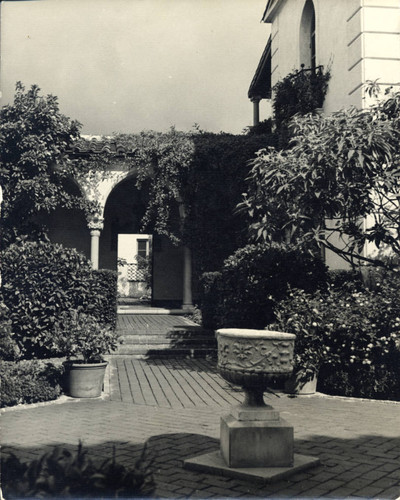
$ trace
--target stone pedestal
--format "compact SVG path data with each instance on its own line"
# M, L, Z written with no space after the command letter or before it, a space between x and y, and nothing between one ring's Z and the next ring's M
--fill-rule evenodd
M277 467L292 467L294 458L294 436L293 427L288 424L285 420L279 418L270 420L239 420L231 415L221 416L220 441L221 454L225 461L228 467L240 468Z
M263 393L274 378L287 378L292 372L295 335L289 333L247 329L223 329L217 331L218 347L218 368L220 373L228 382L242 386L246 395L243 404L232 409L229 414L221 417L220 438L220 450L185 460L184 466L189 469L266 482L282 479L319 463L317 458L294 454L294 434L293 427L280 417L279 412L264 403Z

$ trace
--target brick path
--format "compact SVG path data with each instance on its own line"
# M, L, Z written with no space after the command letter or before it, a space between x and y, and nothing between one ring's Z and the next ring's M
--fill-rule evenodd
M319 395L293 398L283 395L279 398L270 395L270 402L295 428L295 452L319 457L322 463L319 467L293 476L288 480L261 486L250 482L184 470L182 466L183 459L218 449L219 416L241 398L241 394L228 386L216 373L214 363L197 360L154 360L147 362L130 358L113 358L106 385L109 397L89 401L64 398L66 401L6 410L1 416L3 453L12 450L21 458L32 459L56 444L75 448L80 438L89 450L89 455L101 459L109 457L115 444L117 460L126 465L133 464L146 441L149 453L155 457L154 468L157 492L160 497L184 498L271 497L276 498L325 497L397 498L400 494L400 403L395 403L336 398Z
M242 394L237 388L233 388L218 375L215 364L203 359L189 359L181 358L155 359L147 361L127 357L111 359L111 400L129 403L154 405L159 407L182 408L191 408L201 406L210 406L219 407L236 405L243 400Z

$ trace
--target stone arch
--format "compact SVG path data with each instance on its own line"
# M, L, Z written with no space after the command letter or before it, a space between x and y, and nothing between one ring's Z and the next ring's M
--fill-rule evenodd
M90 240L88 236L87 222L85 215L82 210L76 209L68 209L59 207L48 214L40 214L38 218L40 222L45 224L48 229L48 234L50 241L61 244L69 248L74 248L85 255L89 260L90 256ZM72 178L66 178L63 182L66 192L83 198L84 194L78 182Z
M313 0L307 0L305 3L302 14L300 24L300 38L299 42L300 54L300 64L307 68L316 68L316 15Z
M99 267L117 270L118 246L118 235L138 234L142 233L140 225L147 203L145 192L136 188L135 170L120 177L116 182L108 183L108 193L103 206L103 226L99 240ZM157 306L174 307L181 307L185 300L185 284L186 249L182 247L173 245L168 238L151 234L152 248L152 304ZM188 296L186 292L186 297L190 296L186 301L191 305L191 290ZM187 281L190 281L186 270ZM107 193L104 188L103 194Z

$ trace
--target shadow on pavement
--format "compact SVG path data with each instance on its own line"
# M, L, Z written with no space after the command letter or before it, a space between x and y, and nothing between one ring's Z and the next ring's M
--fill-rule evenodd
M186 498L193 497L204 498L213 496L234 498L244 495L257 497L276 496L283 498L306 497L310 498L321 497L341 498L351 496L366 498L397 498L400 494L400 438L392 438L376 435L349 439L318 435L309 438L295 440L295 452L320 458L321 466L296 474L288 480L282 480L269 485L259 485L248 481L226 478L182 469L182 460L216 450L220 447L218 440L201 434L177 433L155 435L146 441L148 458L154 460L153 465L154 478L156 483L156 495L160 497ZM101 461L112 456L115 447L116 461L127 467L132 466L141 454L144 443L134 443L126 441L109 442L105 441L99 445L85 447L93 461ZM11 450L22 461L31 461L54 447L45 445L33 448L17 447L13 448L7 447L2 450L5 458ZM70 450L76 450L77 445L67 445L59 444Z

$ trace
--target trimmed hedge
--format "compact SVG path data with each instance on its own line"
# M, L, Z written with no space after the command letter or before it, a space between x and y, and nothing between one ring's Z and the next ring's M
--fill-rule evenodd
M31 360L25 360L17 362L3 361L0 366L1 391L0 396L0 407L5 407L25 403L31 403L47 401L56 399L61 393L61 386L63 371L63 367L57 367L51 363L44 363L43 361Z
M99 321L115 326L116 316L116 275L112 277L109 272L99 271L94 272L88 260L74 249L65 248L61 245L44 242L19 241L6 249L3 253L3 289L4 301L9 310L9 315L15 339L24 358L45 358L54 355L50 347L55 323L61 312L75 310L96 317Z
M263 328L274 321L274 307L277 302L285 297L289 286L302 289L308 292L314 291L320 287L326 286L327 276L326 267L320 259L313 257L308 253L299 251L286 246L274 243L270 245L264 244L250 245L238 250L224 262L222 269L218 272L204 274L202 278L202 287L201 306L204 326L213 329L225 327Z

